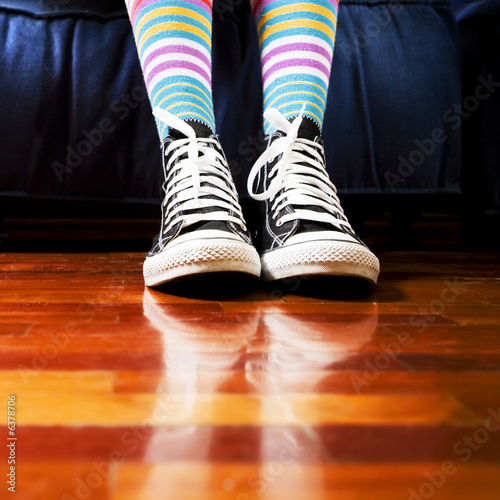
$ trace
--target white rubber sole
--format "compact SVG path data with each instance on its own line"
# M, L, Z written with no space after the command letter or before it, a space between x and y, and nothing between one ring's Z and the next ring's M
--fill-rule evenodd
M237 272L259 277L261 269L259 256L256 250L250 245L242 241L237 241L230 239L216 239L205 241L198 239L173 246L154 256L146 258L143 267L144 278L146 286L156 286L178 278L207 273L230 272Z
M282 247L261 255L262 278L265 282L303 275L332 275L363 278L376 285L380 269L378 258L368 249L358 244L315 240Z

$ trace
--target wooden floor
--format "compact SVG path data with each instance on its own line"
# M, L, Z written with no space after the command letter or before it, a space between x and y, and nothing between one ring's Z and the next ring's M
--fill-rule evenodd
M155 291L144 288L141 273L143 253L85 254L0 254L0 381L3 412L0 497L27 500L254 500L314 500L318 499L363 500L447 499L452 500L499 500L500 485L500 254L389 252L380 254L383 270L378 288L357 293L353 283L290 281L285 289L224 281L216 287L207 282L183 289ZM9 395L15 395L15 422L16 496L7 491L8 453L7 407Z

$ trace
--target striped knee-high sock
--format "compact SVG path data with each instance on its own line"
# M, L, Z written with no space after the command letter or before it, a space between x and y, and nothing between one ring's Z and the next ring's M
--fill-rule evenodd
M213 106L211 53L212 43L212 0L125 0L126 2L151 103L153 108L158 107L171 113L184 120L190 119L200 121L215 132L215 122ZM157 119L160 138L164 139L168 133L168 127Z
M305 103L304 115L314 120L321 130L325 110L332 60L337 22L338 0L252 0L252 7L257 25L261 58L264 98L264 111L268 108L276 108L287 118L298 115ZM273 129L270 124L264 122L265 133L270 133Z

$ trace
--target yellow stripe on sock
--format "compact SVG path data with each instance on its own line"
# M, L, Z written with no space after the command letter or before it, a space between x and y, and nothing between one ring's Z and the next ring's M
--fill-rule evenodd
M306 84L314 86L320 89L324 95L326 100L327 95L324 88L317 84L309 81L291 81L293 82L288 82L281 84L277 86L270 92L269 93L264 100L264 103L270 98L272 94L284 86L289 85L297 86L298 85L304 85Z
M153 36L159 33L171 30L184 31L195 35L201 38L208 43L211 48L211 37L202 30L186 23L170 22L160 23L152 27L145 31L138 41L138 50L141 54L144 43Z
M154 103L155 103L153 107L157 105L161 105L162 103L170 97L170 95L160 101L161 102L156 104L156 102L155 101L158 95L159 95L164 91L169 88L173 86L191 87L196 89L200 91L206 98L207 99L207 103L212 101L212 97L207 94L203 89L192 84L183 82L175 82L170 84L163 87L158 91L153 99Z
M311 92L301 91L292 91L294 92L290 92L282 94L267 105L266 107L272 107L273 104L280 99L286 96L291 95L297 94L304 95L309 95L317 97L322 103L326 105L326 104L325 100L320 97L320 96L316 94ZM311 103L309 104L313 105L315 104Z
M260 32L263 24L272 19L280 15L295 12L312 12L323 16L331 21L335 27L337 22L336 17L331 10L321 6L309 3L301 3L281 7L265 12L257 26L257 30ZM300 20L294 20L294 22L298 22Z
M194 107L199 109L206 114L206 110L202 107L192 102L186 101L188 102L176 102L174 103L170 106L166 108L166 111L169 111L174 108L180 106L185 106ZM177 116L181 116L185 114L194 115L201 117L203 121L207 121L207 116L203 116L195 113L189 112L187 113L179 113L181 114L173 113Z
M140 20L135 28L135 32L139 32L146 23L151 20L157 18L161 16L182 16L194 19L204 25L211 34L212 32L212 26L207 18L197 13L190 9L175 7L165 7L163 8L158 8L144 15Z
M195 94L190 93L186 92L176 92L178 93L169 94L166 98L162 99L158 105L159 107L163 107L161 105L166 101L176 96L188 96L192 97L201 102L203 102L203 99ZM207 110L210 112L208 105L207 106ZM193 106L197 106L194 103ZM204 108L199 108L202 109Z
M288 29L292 29L296 30L300 28L310 28L324 33L333 40L335 39L335 32L323 23L318 21L307 19L301 20L295 20L285 21L276 24L265 29L261 36L259 38L259 43L262 47L263 42L271 35L278 32ZM335 27L336 29L336 22Z
M309 111L305 111L305 114L309 114L314 117L318 120L318 123L322 123L324 114L323 110L318 106L313 103L305 101L291 101L293 102L289 102L282 105L277 108L279 110L289 105L297 104L300 105L306 104L306 106L308 105L316 107L320 112L321 114L321 118L320 118L313 113ZM283 115L285 116L289 116L295 114L299 114L296 112L290 112Z

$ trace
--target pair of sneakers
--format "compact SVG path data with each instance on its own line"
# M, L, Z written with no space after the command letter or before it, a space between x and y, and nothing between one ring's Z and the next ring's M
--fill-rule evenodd
M257 277L269 281L307 275L334 275L359 277L376 284L379 272L379 261L355 233L345 216L333 185L326 171L323 143L318 126L302 113L289 121L275 109L267 109L265 117L277 130L267 137L267 148L252 168L248 180L248 190L251 197L258 201L260 227L253 241L244 218L230 170L217 136L200 122L183 120L157 107L153 114L171 128L163 144L163 198L161 229L144 263L144 278L147 286L157 286L173 280L204 273L236 272Z

